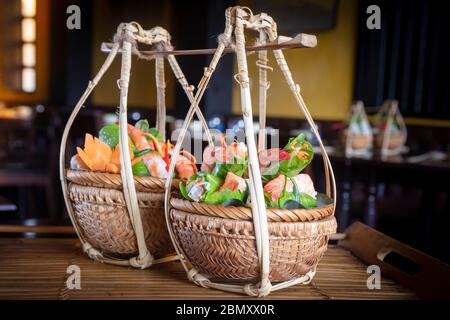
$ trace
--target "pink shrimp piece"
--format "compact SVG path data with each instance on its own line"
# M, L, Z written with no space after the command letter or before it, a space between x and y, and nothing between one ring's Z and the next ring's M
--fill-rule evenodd
M185 180L187 179L198 171L197 167L196 166L196 160L194 156L188 152L184 150L180 152L180 153L176 160L176 163L175 168L177 171L178 175L180 179Z
M272 148L274 149L269 149L260 151L258 155L260 165L263 169L264 168L268 167L274 162L291 159L289 153L285 150L278 148Z
M246 189L246 183L245 179L242 178L231 172L228 172L222 187L218 190L222 192L227 189L228 189L232 191L239 190L243 193Z
M282 193L285 186L286 178L286 176L282 175L281 175L276 178L270 181L264 186L263 191L269 193L271 197L272 201L277 201L280 197Z
M316 198L317 194L312 180L308 174L300 174L294 177L294 181L296 182L297 186L299 192L305 193L313 197L314 198ZM286 191L291 192L293 192L293 184L290 178L287 182L286 187Z
M142 158L144 163L149 171L150 175L157 178L167 178L168 174L167 168L166 167L166 163L163 159L162 157L157 154L153 153L145 154Z

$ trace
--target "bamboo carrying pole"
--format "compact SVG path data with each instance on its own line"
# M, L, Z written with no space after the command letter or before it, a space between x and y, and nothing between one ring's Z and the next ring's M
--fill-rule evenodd
M175 153L179 152L189 124L220 58L231 41L234 31L235 49L239 73L234 77L240 84L241 98L241 104L244 121L249 158L249 186L252 208L252 214L256 245L260 268L260 281L256 284L239 285L213 282L195 268L188 258L174 233L170 213L171 185L175 162L171 161L168 180L166 180L165 211L166 219L172 241L189 279L200 286L255 296L264 296L273 291L301 283L305 284L311 281L315 273L315 269L299 278L272 285L269 279L270 266L269 262L270 252L266 209L263 194L261 175L258 163L256 143L254 138L253 123L245 42L244 29L259 30L261 42L267 38L271 43L279 39L276 32L276 25L272 18L266 14L253 15L250 9L237 6L226 10L225 16L226 20L224 33L219 37L219 43L214 55L199 84L197 92L184 121L179 138L174 149ZM280 47L273 50L276 60L301 110L304 114L318 142L323 155L326 180L326 194L333 198L334 208L336 204L336 186L333 172L330 161L313 120L301 96L299 86L294 82ZM264 128L265 115L265 92L268 85L264 85L264 90L260 90L260 108L263 112L261 119ZM266 83L264 73L260 70L260 86ZM265 69L265 58L259 67ZM264 58L263 52L259 57ZM260 139L259 146L263 145Z
M170 36L167 31L160 27L156 27L150 30L145 30L135 22L119 24L114 43L104 63L98 73L89 84L71 114L66 124L62 137L60 151L60 177L63 194L68 213L75 230L83 246L83 250L93 259L102 262L124 266L132 266L138 268L146 268L153 264L161 263L174 260L179 257L166 257L154 260L146 245L133 177L128 145L127 122L127 108L128 88L131 66L131 54L140 54L135 44L142 43L150 45L156 45L159 53L155 60L156 67L157 99L157 126L164 136L165 130L165 91L164 68L164 58L167 58L176 78L184 90L189 100L193 102L193 87L189 85L182 71L173 55L163 55L162 53L171 49ZM68 193L68 185L65 174L65 160L68 135L75 119L87 99L95 87L109 68L119 52L122 53L121 77L118 83L120 91L119 129L120 133L119 141L121 166L121 176L125 202L136 237L139 255L128 259L121 259L108 256L95 248L87 241L82 229L78 223ZM207 130L207 124L200 110L194 109L203 127ZM208 143L212 145L213 141L210 134L206 132Z

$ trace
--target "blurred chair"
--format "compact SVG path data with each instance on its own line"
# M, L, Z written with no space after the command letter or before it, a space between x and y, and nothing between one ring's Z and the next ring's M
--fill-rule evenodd
M4 152L0 158L0 187L13 188L17 190L18 196L18 214L20 219L24 219L29 218L29 215L38 213L31 211L39 208L40 200L31 192L39 189L43 189L45 193L47 216L54 219L57 217L56 208L58 200L55 188L56 180L56 166L57 152L59 143L55 139L55 122L51 110L47 110L37 114L36 112L31 119L0 119L0 124L1 148Z

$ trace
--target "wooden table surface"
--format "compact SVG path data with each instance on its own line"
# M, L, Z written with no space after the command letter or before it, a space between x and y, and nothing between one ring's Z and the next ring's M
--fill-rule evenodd
M198 287L187 280L179 262L173 262L154 266L146 270L139 270L102 264L91 260L82 252L77 239L44 239L0 238L0 299L240 299L250 299L250 297ZM416 295L411 291L383 277L380 290L369 290L366 285L367 277L366 266L345 249L331 244L323 260L319 264L316 276L310 284L305 286L299 285L272 293L267 299L415 299ZM79 265L81 272L81 289L68 289L66 285L68 275L67 270L69 265Z

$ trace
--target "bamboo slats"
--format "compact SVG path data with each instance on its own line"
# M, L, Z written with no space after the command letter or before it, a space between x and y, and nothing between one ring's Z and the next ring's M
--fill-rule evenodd
M186 278L185 273L178 261L155 266L149 270L140 270L107 265L92 261L83 254L80 243L75 239L32 239L2 238L0 242L0 299L187 299L251 299L250 297L192 286ZM298 285L271 294L269 299L416 299L415 293L399 285L388 279L382 278L380 290L369 290L366 285L367 277L366 266L349 252L341 247L330 245L323 259L318 266L317 273L310 285ZM81 272L81 290L67 289L66 282L68 276L67 267L74 264L79 265Z

